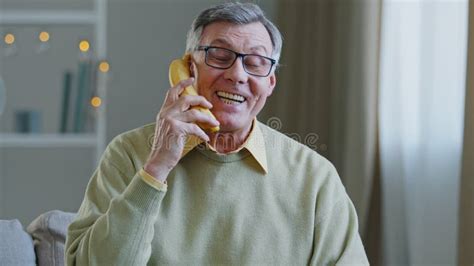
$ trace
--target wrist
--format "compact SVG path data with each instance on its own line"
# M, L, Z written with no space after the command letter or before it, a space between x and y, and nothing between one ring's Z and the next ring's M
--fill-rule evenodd
M170 168L162 166L156 166L147 163L147 164L144 165L143 170L148 174L157 180L164 183L166 180L168 175L171 170Z

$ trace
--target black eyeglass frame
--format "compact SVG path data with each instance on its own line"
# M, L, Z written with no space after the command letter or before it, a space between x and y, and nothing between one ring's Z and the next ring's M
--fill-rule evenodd
M205 51L205 63L209 66L218 69L228 69L232 67L236 60L240 57L242 60L242 64L245 71L247 73L254 76L261 77L267 77L271 72L273 67L276 63L275 59L257 54L242 54L226 48L214 46L199 46L194 50L199 51ZM236 55L232 63L227 67L217 67L208 63L208 50L214 48L225 50L235 54ZM271 65L267 74L265 75L259 75L254 73L250 73L247 69L244 63L244 60L246 56L258 56L267 59L271 62Z

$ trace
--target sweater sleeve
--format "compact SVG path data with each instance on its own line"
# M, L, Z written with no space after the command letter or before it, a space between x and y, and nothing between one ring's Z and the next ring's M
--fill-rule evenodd
M368 261L358 230L358 220L355 208L344 188L334 168L318 199L314 231L314 246L313 254L310 265L369 265Z
M151 253L151 243L153 239L155 222L160 204L166 193L165 190L158 190L144 181L129 155L129 153L121 141L115 140L108 146L97 169L91 179L86 190L85 196L75 220L69 225L65 251L67 265L146 265Z

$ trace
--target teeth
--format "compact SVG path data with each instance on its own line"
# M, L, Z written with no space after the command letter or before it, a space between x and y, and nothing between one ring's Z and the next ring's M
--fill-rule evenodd
M241 102L245 101L245 98L243 96L235 94L228 93L226 92L220 91L216 93L218 94L217 95L224 98L226 98L222 100L227 103L228 99L229 100L237 101L241 103Z
M221 99L224 103L229 104L239 104L237 102L223 98L224 99Z

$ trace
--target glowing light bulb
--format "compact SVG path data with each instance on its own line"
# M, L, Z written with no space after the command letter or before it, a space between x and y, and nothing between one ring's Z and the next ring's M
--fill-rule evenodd
M15 36L11 33L7 33L4 37L4 42L9 45L12 45L15 41Z
M99 69L102 73L106 73L110 70L110 66L108 62L106 61L102 61L99 65Z
M80 51L85 52L86 52L90 49L90 45L88 41L86 40L82 40L81 42L80 40L79 47Z
M50 34L48 32L44 31L43 31L39 33L38 37L40 41L44 43L44 42L48 42L50 38Z
M91 100L91 104L93 107L97 107L96 108L101 106L102 101L100 97L96 96L92 98Z

